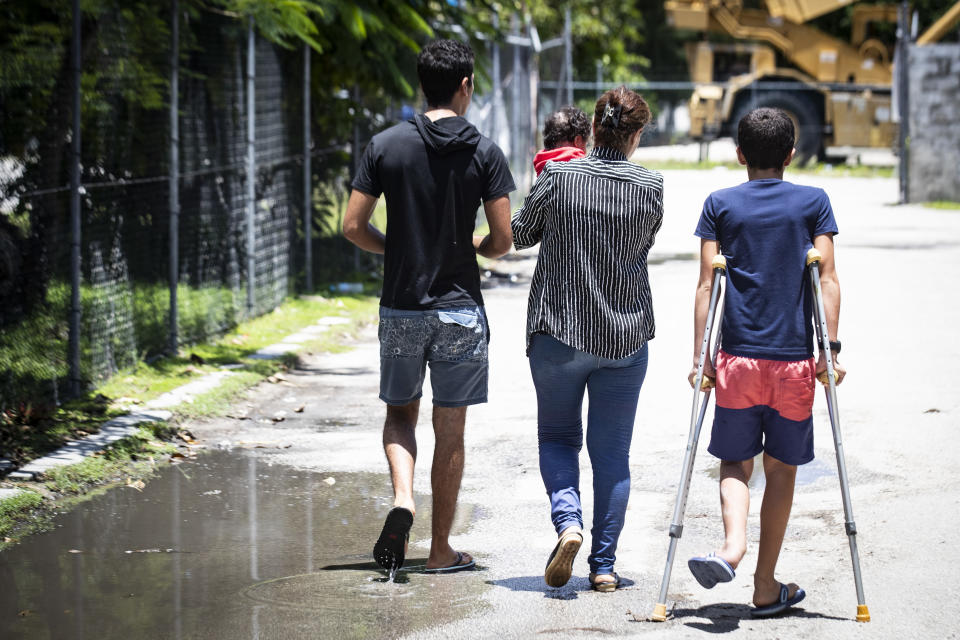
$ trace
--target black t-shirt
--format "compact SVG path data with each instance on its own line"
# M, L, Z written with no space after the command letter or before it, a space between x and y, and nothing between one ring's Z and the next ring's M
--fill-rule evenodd
M374 136L365 151L351 187L374 197L385 196L387 212L385 275L381 305L391 308L413 310L482 305L479 274L472 240L477 211L481 203L509 194L516 187L501 149L462 117L442 118L434 122L419 114L415 119L401 123Z

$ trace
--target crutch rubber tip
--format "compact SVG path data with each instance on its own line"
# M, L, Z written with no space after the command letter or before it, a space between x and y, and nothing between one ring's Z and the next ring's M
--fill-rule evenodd
M726 261L725 257L721 254L717 254L712 260L712 269L719 269L726 271Z
M863 604L857 606L857 613L856 618L857 622L870 622L870 616L867 605Z
M650 620L658 622L662 622L666 621L666 603L656 603L654 609L653 613ZM869 616L866 618L869 619Z
M819 251L814 248L812 248L807 251L805 266L809 266L811 264L815 262L821 262L822 257Z

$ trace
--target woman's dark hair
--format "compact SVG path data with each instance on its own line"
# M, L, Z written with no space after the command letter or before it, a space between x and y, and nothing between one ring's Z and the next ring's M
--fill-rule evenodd
M590 122L586 114L580 109L574 106L565 106L548 116L544 124L543 132L544 144L545 149L555 149L563 143L572 144L577 136L581 136L585 143L589 140L591 131Z
M437 39L424 46L417 59L417 71L420 83L429 107L437 107L449 105L464 77L471 79L474 69L474 54L469 45L458 41L446 39Z
M747 162L748 167L759 169L780 169L794 146L795 140L795 130L793 122L785 112L779 109L763 107L755 109L746 114L739 122L737 142Z
M606 92L597 100L593 121L595 146L610 147L624 151L630 136L647 125L651 118L650 108L641 96L622 85L617 88Z

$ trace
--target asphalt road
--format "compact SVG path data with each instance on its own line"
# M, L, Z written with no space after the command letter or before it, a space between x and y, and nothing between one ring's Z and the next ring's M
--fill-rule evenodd
M952 283L960 269L960 212L897 205L894 179L811 177L787 178L827 189L842 233L837 238L837 264L843 296L840 331L848 377L838 393L870 624L855 623L856 602L831 436L823 395L818 391L815 412L816 460L800 471L793 513L777 572L781 581L801 584L809 595L793 615L762 621L749 618L762 478L758 479L749 521L750 547L734 582L703 591L686 570L685 558L711 550L722 540L715 462L701 442L668 603L672 616L665 624L646 621L656 601L668 543L667 535L689 424L691 393L686 382L691 350L693 293L697 275L698 240L691 235L706 194L746 179L742 172L721 170L665 172L666 219L653 250L650 270L657 326L631 448L632 494L616 566L626 585L611 595L590 592L584 551L566 588L549 589L541 578L554 538L537 464L535 398L523 347L527 287L504 286L484 291L492 329L490 403L468 411L466 468L453 544L477 557L481 571L438 577L409 572L407 581L356 598L377 597L382 623L353 628L350 601L340 608L345 636L439 638L609 637L620 636L703 638L719 633L731 638L958 638L955 579L959 569L960 479L957 462L960 397L951 373L960 353L957 331L959 303ZM374 473L375 510L344 547L371 548L388 501L389 481L379 441L384 408L377 398L378 362L375 327L347 353L306 357L303 369L288 373L287 382L255 388L227 417L186 426L206 441L283 443L252 450L267 464L291 466L324 477L356 472ZM429 505L429 464L432 448L428 392L422 405L417 496L425 514ZM425 556L429 545L429 519L421 514L413 527L410 556ZM274 637L312 637L310 619L295 616L287 629L278 613ZM519 254L496 263L495 269L529 276L536 257ZM343 574L334 585L321 571L311 585L318 596L343 587ZM583 451L582 474L587 523L592 503L590 470ZM351 580L368 583L377 574L358 559ZM303 413L287 412L283 422L269 420L278 410L302 404ZM417 624L393 624L408 612ZM289 531L292 546L305 532ZM337 553L312 563L334 562Z

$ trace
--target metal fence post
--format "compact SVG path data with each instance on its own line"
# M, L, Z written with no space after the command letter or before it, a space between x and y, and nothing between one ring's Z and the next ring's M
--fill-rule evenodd
M510 129L511 133L510 158L515 176L525 164L521 142L520 127L520 83L521 73L520 48L514 41L512 49L511 106ZM518 16L514 14L511 18L511 33L516 39L520 37Z
M79 0L73 0L72 7L73 26L71 54L71 61L73 80L72 94L73 104L71 142L71 186L70 209L71 231L71 300L68 345L69 377L69 394L75 396L82 392L83 385L80 368L81 284L81 204L80 200L81 178L81 47L81 13Z
M247 237L247 311L250 316L254 315L255 303L256 259L255 228L255 88L255 39L253 19L249 17L247 36L247 165L247 200L246 215Z
M898 145L899 153L899 204L909 203L909 72L910 12L909 3L905 1L899 6L897 29L896 87L899 117Z
M353 132L352 153L353 151L352 165L351 182L356 175L359 169L361 158L362 149L360 147L361 143L360 120L361 111L360 100L360 86L355 84L353 90L354 110ZM360 267L360 249L355 244L353 247L353 257L354 271L359 273Z
M303 80L304 84L303 91L303 151L304 155L303 174L304 187L303 196L303 219L305 242L305 285L307 293L312 293L314 289L313 280L312 241L312 212L311 139L311 56L309 44L304 44L303 49Z
M564 38L564 51L565 59L564 66L566 70L566 104L574 105L573 82L572 43L571 22L571 7L568 5L565 11Z
M179 224L180 203L179 198L179 108L178 103L179 87L178 83L179 57L179 0L172 0L172 30L170 108L169 211L170 215L169 226L170 243L169 248L169 308L169 352L175 356L179 347L178 331Z
M491 44L492 70L492 84L493 94L492 98L491 121L490 137L494 142L498 141L499 134L500 106L502 97L500 47L497 39L492 39ZM499 16L495 12L492 17L492 25L495 32L499 33Z

